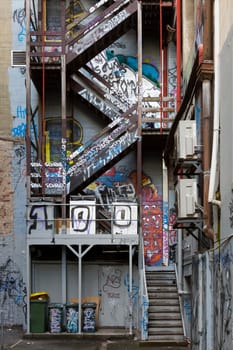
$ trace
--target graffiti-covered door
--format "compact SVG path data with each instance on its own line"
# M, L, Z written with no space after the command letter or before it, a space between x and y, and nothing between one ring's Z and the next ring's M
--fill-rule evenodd
M125 277L127 274L126 267L115 265L117 266L100 266L100 280L101 304L100 321L100 325L105 327L118 326L120 327L127 326L128 312L129 314L128 305L128 290L125 284Z

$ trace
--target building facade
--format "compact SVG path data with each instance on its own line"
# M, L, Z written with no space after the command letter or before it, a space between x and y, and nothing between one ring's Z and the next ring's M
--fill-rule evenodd
M0 240L2 249L1 260L1 306L4 324L21 325L29 333L31 315L30 294L45 291L49 294L49 303L69 304L74 299L79 305L79 321L78 333L82 333L82 302L95 299L98 310L98 328L121 328L143 340L190 340L194 349L229 349L232 340L231 289L231 273L232 187L230 142L221 142L231 138L230 118L231 104L231 66L232 6L230 1L191 0L181 1L121 1L25 0L13 0L1 5L0 21L4 22L5 37L1 36L2 66L0 155L2 160L1 181L3 190L1 195L2 219Z

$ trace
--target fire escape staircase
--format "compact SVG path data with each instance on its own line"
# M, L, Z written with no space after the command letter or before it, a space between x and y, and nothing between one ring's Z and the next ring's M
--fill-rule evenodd
M92 58L102 51L128 31L132 26L137 9L137 1L123 0L116 0L113 4L109 6L97 16L93 18L92 12L88 12L86 16L79 21L74 21L68 29L72 33L66 41L66 56L67 70L73 73L86 64ZM88 22L88 16L90 19Z
M67 172L69 179L67 187L67 194L71 194L75 191L79 190L80 191L87 186L117 162L119 161L122 156L129 152L132 147L137 140L137 120L136 107L134 106L130 109L119 118L114 120L105 128L91 139L84 145L75 150L69 157L69 162L73 163Z
M187 346L187 344L184 340L185 337L180 303L179 298L175 269L172 267L164 267L153 269L147 268L146 273L146 278L149 302L148 317L148 340L159 342L162 344L171 345L179 344L179 350L183 346Z
M111 85L103 79L103 78L86 66L86 67L71 75L70 78L70 86L72 90L76 92L79 97L86 103L108 119L112 121L120 117L123 112L127 110L130 106L123 101L121 101L121 97L114 92L111 88Z

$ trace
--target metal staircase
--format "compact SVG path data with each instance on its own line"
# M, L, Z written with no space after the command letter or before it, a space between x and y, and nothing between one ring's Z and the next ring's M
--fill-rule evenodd
M70 155L69 162L73 162L68 171L67 172L69 179L67 187L67 193L70 194L75 191L83 189L96 179L108 169L121 159L120 158L128 152L137 140L137 116L135 106L130 109L130 110L123 114L120 118L115 120L83 146L80 147Z
M117 0L100 13L94 16L94 11L99 9L94 7L88 12L86 16L79 21L75 21L67 27L67 33L71 33L66 41L66 57L67 69L72 72L74 72L85 64L91 59L128 31L132 25L133 21L133 15L136 14L137 8L137 1L133 0Z
M172 345L187 346L187 344L184 340L184 333L182 317L179 300L178 290L175 269L172 267L161 267L152 270L149 268L146 269L146 278L149 301L148 320L148 340L157 342L164 345Z

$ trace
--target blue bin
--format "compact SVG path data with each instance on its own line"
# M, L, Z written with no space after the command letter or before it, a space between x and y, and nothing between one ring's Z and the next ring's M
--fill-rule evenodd
M76 333L78 332L79 324L79 311L78 313L79 305L77 304L67 304L66 307L66 329L68 333Z

